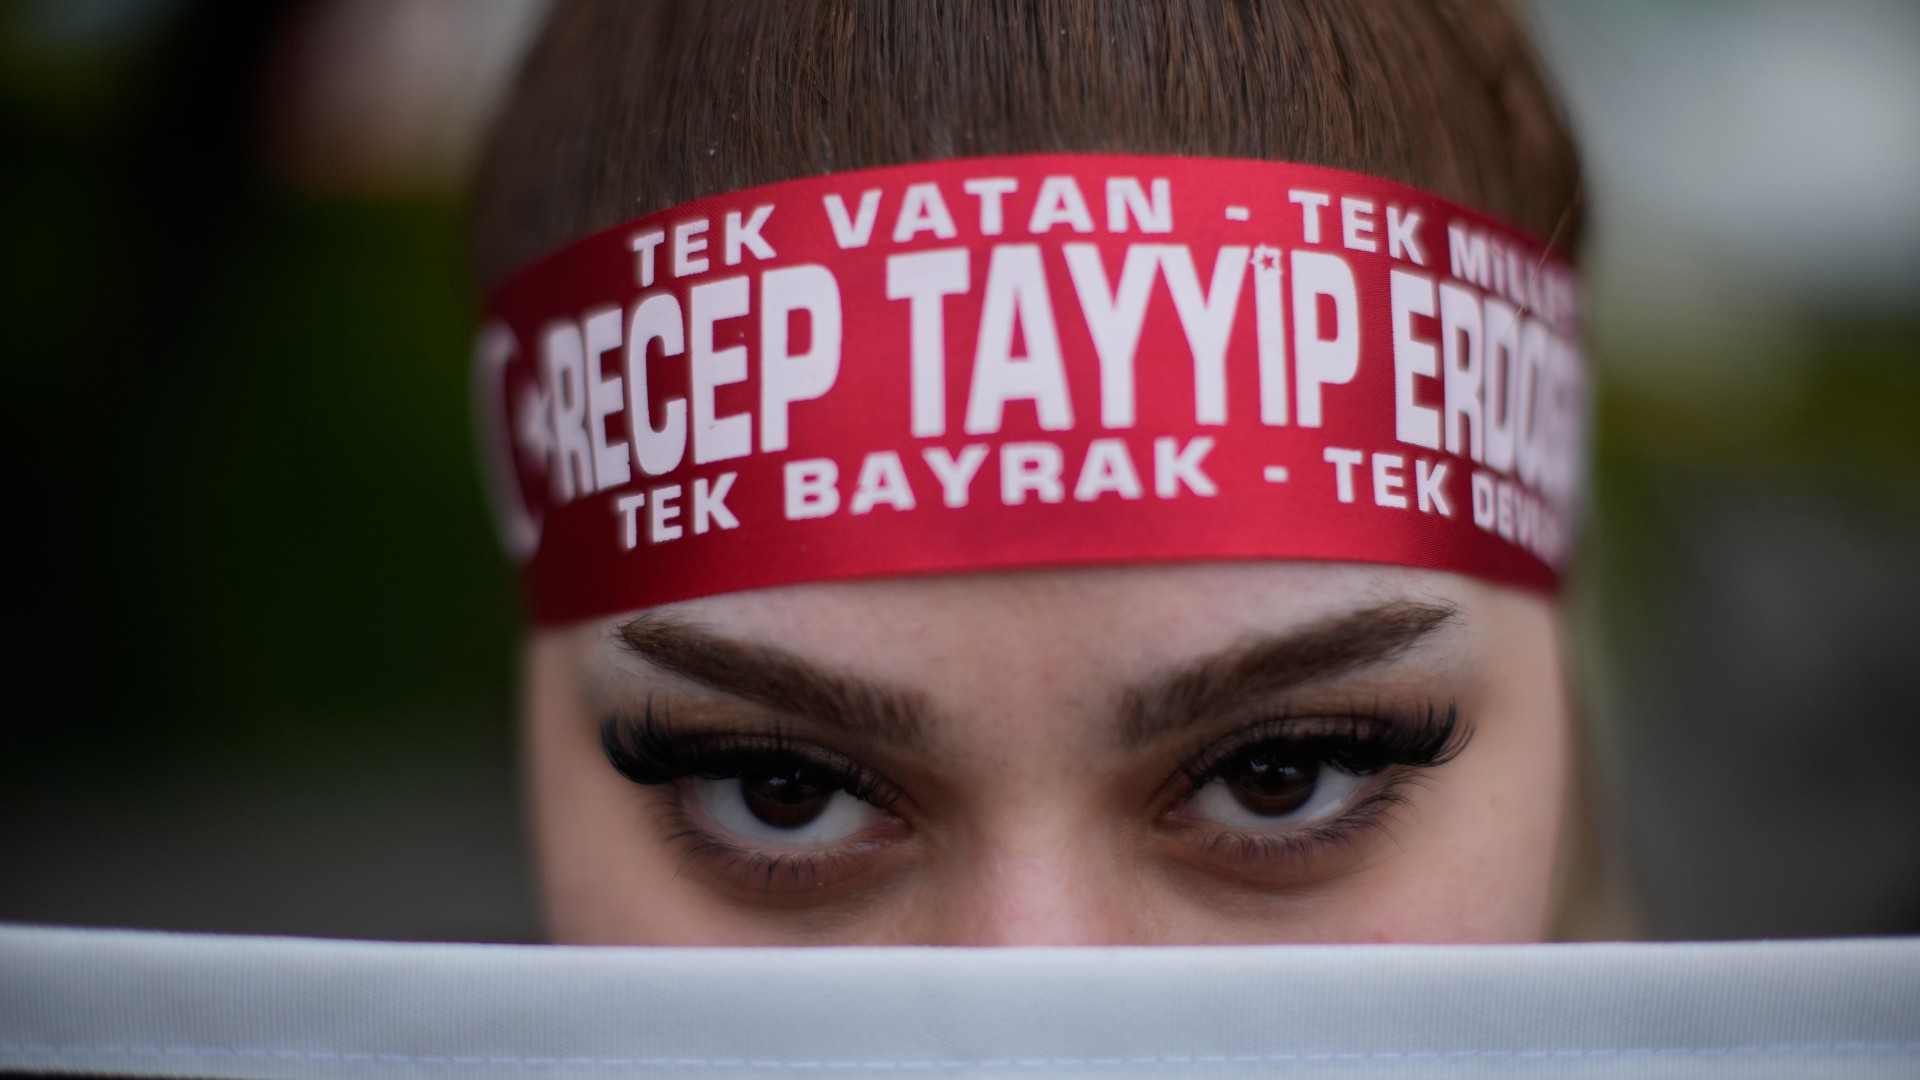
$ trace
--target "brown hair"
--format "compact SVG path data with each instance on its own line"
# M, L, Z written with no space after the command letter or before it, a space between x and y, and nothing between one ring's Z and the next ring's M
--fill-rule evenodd
M1579 163L1562 116L1524 33L1502 0L912 0L560 0L500 118L475 190L476 264L484 282L585 235L692 198L790 178L887 164L979 155L1053 151L1127 152L1273 159L1331 166L1401 181L1470 205L1570 249L1579 236Z

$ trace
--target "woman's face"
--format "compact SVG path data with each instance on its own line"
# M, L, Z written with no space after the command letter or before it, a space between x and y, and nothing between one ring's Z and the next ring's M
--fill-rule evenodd
M532 804L551 929L558 941L653 944L1056 944L1539 940L1549 927L1572 741L1551 602L1451 574L1392 567L1272 562L1065 570L808 585L706 598L532 637L526 705Z

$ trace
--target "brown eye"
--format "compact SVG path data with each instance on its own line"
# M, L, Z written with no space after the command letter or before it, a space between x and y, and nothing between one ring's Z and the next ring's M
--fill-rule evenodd
M760 822L778 829L797 829L814 821L824 812L839 789L830 777L799 762L775 771L747 772L740 777L741 797L747 808Z
M1184 816L1238 829L1292 828L1332 819L1345 811L1359 798L1364 782L1360 776L1323 761L1313 749L1272 741L1240 751L1210 771L1209 779L1198 786L1185 805Z
M732 777L695 779L690 784L691 801L701 807L717 831L732 840L776 847L808 847L835 843L874 828L886 820L886 813L849 789L850 781L844 774L792 755L767 755L744 763Z
M1221 776L1236 803L1250 813L1263 817L1278 817L1296 812L1311 799L1319 783L1320 767L1317 761L1296 759L1272 750L1262 750L1244 756L1222 771Z

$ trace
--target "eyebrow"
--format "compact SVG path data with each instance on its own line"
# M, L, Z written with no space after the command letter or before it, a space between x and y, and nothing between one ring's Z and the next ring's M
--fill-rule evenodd
M618 625L614 635L619 644L657 668L720 693L757 703L775 711L844 729L848 735L912 750L926 747L931 709L925 697L915 691L828 670L783 650L762 644L741 642L714 634L682 619L649 612Z
M1136 748L1218 715L1299 686L1391 660L1461 617L1452 605L1399 601L1351 612L1302 629L1265 637L1200 659L1122 692L1120 731L1123 745ZM648 612L618 625L614 634L619 644L657 668L715 691L841 729L852 736L916 751L927 748L932 709L922 693L827 669L775 647L729 639L675 617Z
M1266 637L1206 657L1124 691L1121 701L1121 737L1129 748L1148 744L1192 725L1298 687L1394 659L1444 627L1461 621L1457 608L1444 604L1398 601L1337 616L1304 629Z

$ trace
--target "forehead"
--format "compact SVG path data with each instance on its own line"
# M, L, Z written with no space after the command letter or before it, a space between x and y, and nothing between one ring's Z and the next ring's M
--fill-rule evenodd
M1364 609L1405 601L1458 608L1462 626L1499 622L1504 597L1542 606L1546 601L1443 572L1389 566L1273 561L1043 570L811 584L714 596L652 609L715 633L772 647L834 668L926 684L945 675L961 683L991 672L1047 678L1125 677L1257 637L1284 633ZM612 634L604 634L602 648L613 653Z

